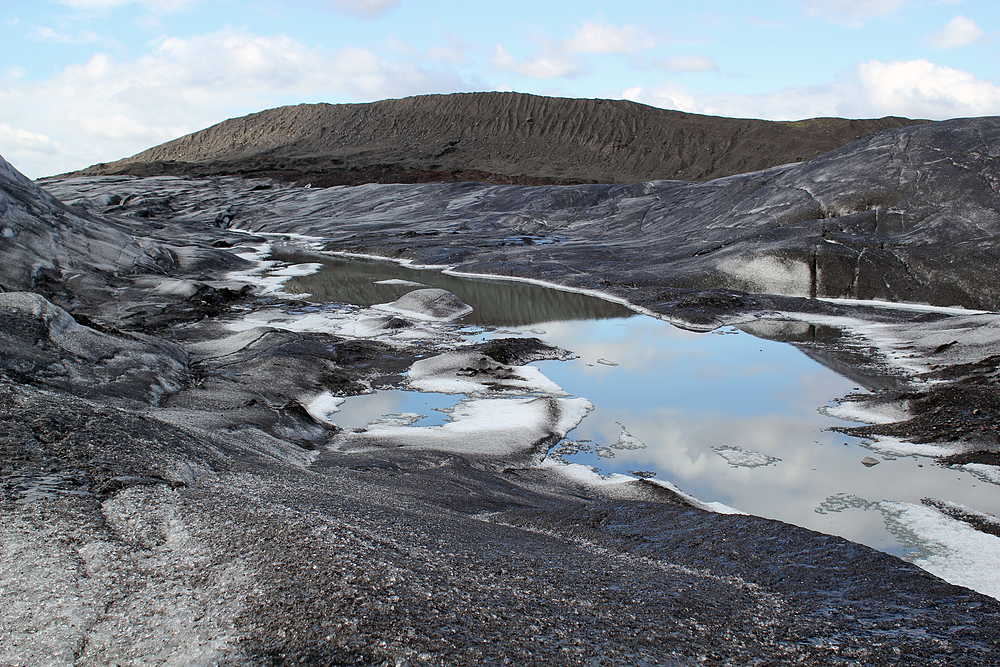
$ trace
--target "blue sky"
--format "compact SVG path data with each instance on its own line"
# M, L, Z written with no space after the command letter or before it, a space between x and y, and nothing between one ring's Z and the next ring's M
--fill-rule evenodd
M120 158L229 118L280 105L313 102L347 103L431 93L501 90L570 97L624 98L656 106L717 115L779 119L836 116L857 118L895 115L937 119L1000 114L1000 3L995 0L725 0L625 2L508 0L498 3L440 0L71 0L4 1L0 11L0 155L29 176L40 177Z

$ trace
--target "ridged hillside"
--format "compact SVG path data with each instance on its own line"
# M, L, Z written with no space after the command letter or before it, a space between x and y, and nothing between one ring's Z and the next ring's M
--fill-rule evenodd
M827 118L790 122L724 118L660 109L623 100L570 99L493 92L422 96L360 104L311 104L276 108L226 121L116 162L94 165L77 175L131 174L252 175L311 182L315 185L473 180L497 183L624 183L665 179L700 181L806 160L878 131L923 122L894 117L866 120Z

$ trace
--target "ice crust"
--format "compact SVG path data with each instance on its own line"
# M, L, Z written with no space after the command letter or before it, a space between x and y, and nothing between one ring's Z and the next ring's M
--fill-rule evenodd
M542 462L539 467L565 478L570 479L585 487L593 488L615 496L615 490L640 484L651 484L666 489L694 507L721 514L746 514L739 510L717 502L704 502L682 491L679 487L665 480L651 479L645 479L617 473L609 475L602 475L593 468L584 464L568 463L549 457Z
M376 309L384 310L415 318L428 320L447 321L455 320L473 311L472 307L462 302L453 294L444 289L432 288L425 288L409 292L390 304L380 304L375 306Z
M385 285L404 286L416 286L414 287L422 286L422 283L407 280L397 279L387 279L383 280L375 281L375 284Z
M345 399L341 397L335 397L329 392L324 392L306 401L304 405L307 411L316 421L327 424L334 425L332 419L332 415L340 410L340 405L344 403Z
M728 462L733 467L757 468L780 462L781 459L748 449L729 445L720 445L711 448L713 451Z
M910 562L952 583L964 586L1000 600L1000 537L980 531L964 522L948 516L935 508L908 503L883 501L877 504L888 523L895 523L912 533L913 542L928 554L914 559Z
M748 258L743 257L727 259L720 263L718 269L743 284L747 291L768 293L802 297L809 296L811 278L809 266L804 262L768 256L757 256Z
M408 372L408 386L421 392L476 395L495 392L557 396L567 396L566 392L542 374L540 370L531 366L506 366L483 354L473 351L453 351L415 362Z
M346 433L333 442L336 449L354 451L376 447L412 447L431 450L467 453L498 457L510 457L540 461L547 449L546 443L554 442L574 428L594 406L587 400L582 398L521 397L468 399L457 404L449 413L451 421L439 426L411 426L390 422L373 423L368 429Z

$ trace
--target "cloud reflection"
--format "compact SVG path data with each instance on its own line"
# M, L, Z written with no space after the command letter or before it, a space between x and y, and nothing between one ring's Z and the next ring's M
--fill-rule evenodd
M719 335L688 332L647 317L584 323L548 323L543 338L581 356L576 362L543 362L543 372L570 394L587 397L597 408L568 436L575 441L592 440L589 450L569 455L566 460L596 466L606 474L648 469L700 500L721 502L739 510L838 535L895 553L904 549L882 521L861 513L816 513L826 499L839 493L917 503L925 495L946 498L998 514L994 494L972 476L909 457L879 456L880 465L868 469L860 461L873 453L861 440L826 430L846 423L818 412L820 408L857 387L855 383L820 365L791 345L759 339L747 334ZM781 460L758 468L734 467L711 448L722 446L738 447ZM610 449L624 427L648 446L637 450ZM600 357L616 362L617 368L595 364ZM613 454L611 459L596 455L598 447Z

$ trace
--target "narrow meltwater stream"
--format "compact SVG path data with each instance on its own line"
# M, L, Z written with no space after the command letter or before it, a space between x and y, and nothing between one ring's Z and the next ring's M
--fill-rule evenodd
M605 475L618 473L664 480L699 499L856 541L919 563L941 555L941 544L928 539L900 516L924 510L920 500L928 497L958 503L982 512L1000 513L996 486L963 471L937 466L932 459L880 455L864 441L828 429L851 424L824 413L839 397L862 390L856 384L785 343L762 339L729 327L710 333L690 332L595 297L521 283L463 279L431 271L418 271L391 263L329 260L317 274L289 279L283 290L319 303L348 303L365 306L392 301L408 291L426 286L447 288L476 310L458 322L478 338L510 336L536 337L579 355L575 360L536 362L545 375L572 396L585 397L595 405L593 411L549 455L567 463L590 465ZM442 424L462 396L397 390L347 398L335 418L342 428L361 428L388 415L406 413L417 426ZM303 261L303 257L283 257L284 261Z

